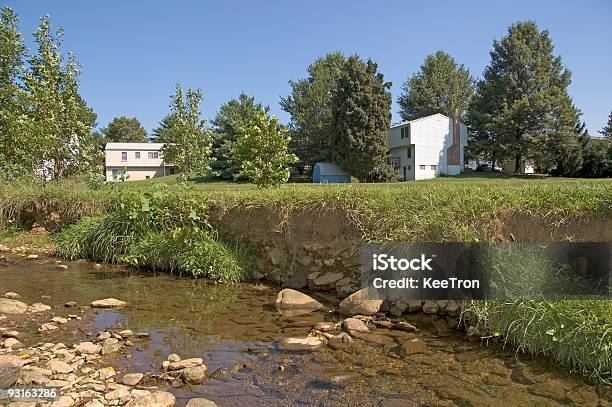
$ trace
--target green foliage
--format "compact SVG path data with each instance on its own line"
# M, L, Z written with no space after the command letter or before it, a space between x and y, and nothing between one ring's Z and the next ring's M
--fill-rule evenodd
M211 122L213 126L213 155L215 158L213 165L214 172L224 179L238 180L241 175L241 166L240 162L233 159L232 154L232 146L238 137L240 129L249 126L254 122L259 111L263 109L267 113L270 107L264 107L259 103L255 103L254 97L250 97L242 93L238 99L233 99L221 106L218 113Z
M194 90L188 89L184 97L181 85L177 85L175 94L171 96L171 113L168 117L169 123L165 136L163 152L165 162L174 164L180 174L181 178L187 179L191 176L204 176L208 174L214 159L211 155L212 151L212 139L211 132L205 128L205 121L200 119L200 106L203 96L199 89Z
M414 74L403 84L402 93L398 99L398 103L401 109L399 113L403 120L407 121L437 113L441 113L450 117L457 108L461 113L467 109L474 92L473 79L468 71L462 64L458 65L452 57L443 51L439 51L434 54L427 56L419 72Z
M600 132L601 135L607 138L612 138L612 112L611 112L608 117L608 121L606 126L604 126Z
M170 231L160 231L147 234L131 250L128 255L122 256L123 260L135 266L189 275L195 277L204 277L214 280L225 282L238 282L250 279L248 272L249 268L254 266L249 253L243 249L219 241L211 232L189 229L176 228Z
M147 136L146 131L137 118L129 118L124 116L120 116L113 119L106 127L102 129L102 132L108 142L147 142Z
M609 383L612 379L612 348L609 336L612 329L612 309L608 301L567 300L563 301L537 301L516 300L512 301L472 301L464 304L462 319L468 324L478 326L482 332L501 337L520 351L536 354L543 354L566 366L571 366L576 370Z
M608 138L602 139L590 139L590 143L584 153L584 162L582 170L582 175L588 177L612 177L612 140Z
M509 27L507 36L500 41L494 41L490 65L485 69L484 78L478 83L477 96L471 106L468 117L477 147L483 148L492 147L491 155L499 160L515 159L516 171L520 171L520 163L526 158L533 158L543 167L565 173L576 170L569 166L579 153L579 148L574 131L575 119L577 113L567 92L571 74L563 65L560 57L553 54L554 48L548 31L539 31L535 23L528 21L514 24Z
M288 148L290 139L288 131L279 124L278 119L274 116L270 118L263 108L255 116L253 122L238 129L238 139L232 145L232 155L235 161L240 163L242 173L260 188L264 188L276 186L286 182L289 178L289 166L297 161L297 157L289 152Z
M297 155L301 164L313 166L317 162L326 162L332 160L332 142L334 138L332 111L332 95L337 85L338 80L345 68L346 59L340 52L326 54L324 58L318 58L307 68L308 77L295 82L291 81L289 83L292 89L291 95L281 99L280 105L282 109L291 115L291 120L289 128L292 135L291 148Z
M382 174L388 173L387 154L387 135L391 119L391 95L389 91L391 83L385 82L382 74L378 72L378 65L370 60L365 62L355 55L348 58L341 75L338 79L332 98L333 135L332 148L332 155L333 161L340 165L343 169L362 181L371 181L378 180Z

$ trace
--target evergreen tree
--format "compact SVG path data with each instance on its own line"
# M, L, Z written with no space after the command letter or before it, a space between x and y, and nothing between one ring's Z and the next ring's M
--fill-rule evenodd
M605 137L608 138L612 138L612 112L611 112L608 117L608 121L606 126L602 128L603 129L599 132Z
M327 54L324 58L318 58L307 68L308 77L295 82L289 81L293 93L287 97L281 99L280 104L283 110L289 113L291 117L289 128L292 135L291 148L298 155L301 166L309 165L311 166L320 161L331 161L331 142L333 138L332 115L332 103L331 98L338 80L344 69L347 60L340 52Z
M113 119L102 131L108 142L147 142L147 136L146 131L137 118L129 118L124 116L120 116Z
M332 124L333 128L332 153L333 160L348 172L363 181L374 181L389 173L387 161L387 139L391 118L391 95L389 91L391 83L385 82L382 74L378 72L378 65L370 60L365 62L355 55L348 58L341 75L338 79L332 97Z
M500 41L494 41L490 64L485 70L484 79L479 82L477 88L477 99L471 108L477 110L470 113L474 133L483 138L492 140L500 159L514 158L515 162L515 172L519 173L524 159L534 158L553 169L560 162L567 163L576 151L574 128L575 109L567 92L571 74L563 65L560 57L553 54L554 48L548 31L539 31L535 23L528 21L514 24L509 27L507 35ZM560 169L564 172L569 170L565 168Z
M467 108L474 93L474 81L469 72L462 64L458 65L452 57L443 51L439 51L434 54L427 56L418 73L414 74L403 84L402 93L398 99L398 103L401 109L399 113L403 120L407 121L437 113L441 113L450 117L456 108L463 113Z
M160 143L166 143L171 136L171 130L173 119L172 114L168 114L159 122L159 126L153 129L150 139L151 142Z
M212 141L211 132L205 128L206 122L200 118L200 105L203 99L201 90L188 89L185 95L180 85L177 84L175 93L171 97L171 111L168 130L164 136L163 156L166 162L174 164L179 172L182 179L189 179L192 175L205 176L209 173L213 159L211 155L212 149Z
M240 162L236 162L232 157L232 145L236 140L239 134L239 129L250 126L255 120L257 115L262 109L267 113L269 108L255 102L254 97L250 97L242 93L238 99L233 99L224 104L220 107L219 111L211 123L213 127L213 155L215 159L213 166L214 172L224 179L238 180L240 177Z

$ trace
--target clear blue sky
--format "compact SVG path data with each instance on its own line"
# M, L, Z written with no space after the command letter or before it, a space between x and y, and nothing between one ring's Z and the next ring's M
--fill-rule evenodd
M17 1L0 0L0 4L10 6L21 16L20 28L30 46L39 17L48 13L54 26L64 26L64 51L74 51L83 67L81 79L81 94L98 115L99 125L106 125L114 116L136 116L150 131L168 111L169 96L178 82L188 87L200 87L204 93L203 115L208 119L212 118L220 105L244 91L270 107L286 123L289 117L278 105L279 97L289 94L288 80L305 77L307 65L317 57L336 50L374 59L387 80L393 82L393 121L398 120L396 99L407 76L418 70L426 55L442 48L469 68L473 75L480 76L488 62L493 39L504 35L508 25L518 20L533 19L541 29L549 28L558 53L573 74L570 91L592 134L603 127L612 108L612 0L574 2L523 0L507 2L479 1L392 1L205 1L57 1L39 0Z

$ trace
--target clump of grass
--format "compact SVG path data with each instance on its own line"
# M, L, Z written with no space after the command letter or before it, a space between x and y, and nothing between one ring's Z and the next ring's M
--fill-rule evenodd
M136 241L137 231L130 227L130 223L110 215L105 215L98 217L86 217L54 236L57 247L57 254L61 257L68 259L88 259L103 262L116 262L119 255L127 253Z
M612 383L612 307L608 300L574 300L552 301L514 300L512 301L472 301L465 304L462 317L465 323L476 326L483 332L503 338L504 342L512 345L519 351L534 354L543 354L566 366L570 366L575 370L608 383Z
M172 231L162 231L151 233L139 241L127 255L122 257L122 260L135 266L148 268L198 277L203 277L222 282L239 282L249 279L248 270L254 265L252 254L240 246L229 244L219 241L213 233L205 231L176 229Z

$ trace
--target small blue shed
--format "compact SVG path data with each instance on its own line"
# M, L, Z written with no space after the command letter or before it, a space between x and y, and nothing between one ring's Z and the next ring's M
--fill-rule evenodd
M341 169L337 164L331 163L320 162L315 164L313 171L313 183L351 183L351 175Z

